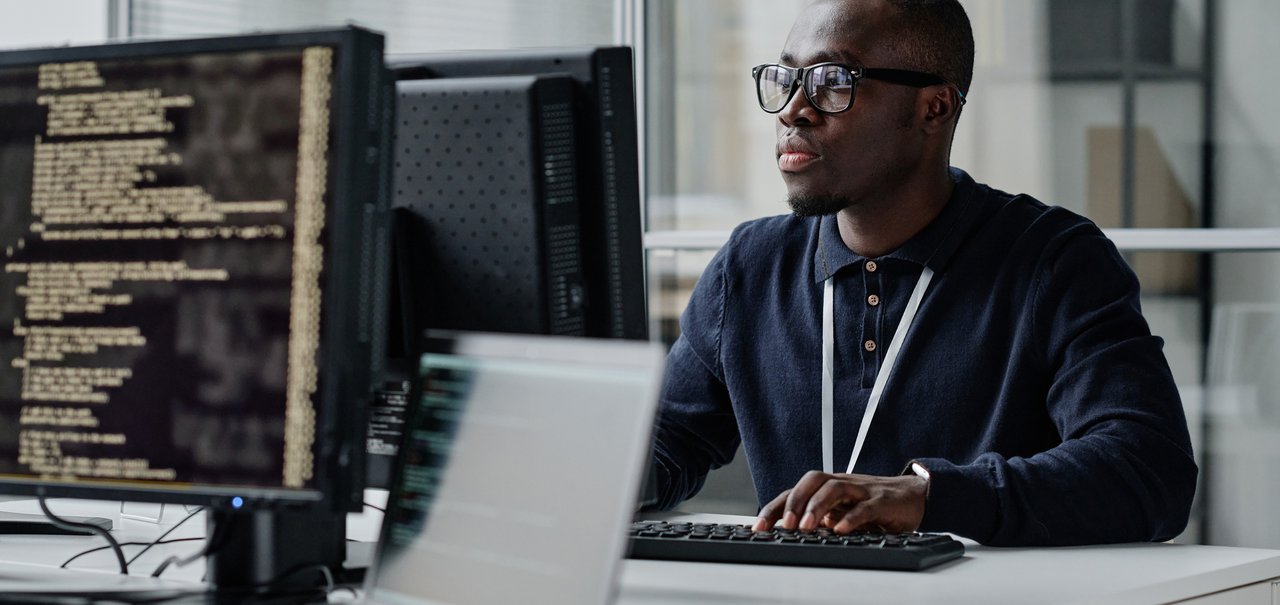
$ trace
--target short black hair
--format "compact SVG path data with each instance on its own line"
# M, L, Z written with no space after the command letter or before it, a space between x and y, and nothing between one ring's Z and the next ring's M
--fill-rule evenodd
M974 59L974 41L970 21L963 7L958 0L886 0L897 11L888 40L905 63L904 67L937 75L956 85L964 95L968 95L972 79Z

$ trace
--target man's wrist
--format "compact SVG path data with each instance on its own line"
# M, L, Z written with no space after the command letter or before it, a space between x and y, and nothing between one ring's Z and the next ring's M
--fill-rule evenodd
M929 470L917 461L912 460L908 465L904 474L910 473L922 478L924 480L925 490L925 499L928 500L929 490L931 482L931 476Z

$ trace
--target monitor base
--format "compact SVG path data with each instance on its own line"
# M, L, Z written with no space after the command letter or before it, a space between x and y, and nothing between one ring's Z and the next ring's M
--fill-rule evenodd
M350 574L362 573L363 569L349 569L343 566L347 555L346 512L279 510L236 511L214 508L208 512L209 534L212 541L207 559L208 579L216 591L279 593L325 587L331 579L336 584L348 583Z
M77 531L60 528L54 525L43 515L6 512L0 512L0 535L93 535L88 531ZM79 517L69 516L63 518L70 522L93 524L109 532L114 525L110 519L99 517Z

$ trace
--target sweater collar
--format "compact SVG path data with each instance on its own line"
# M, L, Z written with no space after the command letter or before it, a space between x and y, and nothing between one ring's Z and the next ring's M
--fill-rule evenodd
M874 260L896 259L931 268L936 273L943 272L967 235L973 230L976 212L974 196L976 184L968 174L958 168L950 168L950 175L955 185L951 197L937 217L899 248ZM817 245L814 256L815 281L821 283L849 265L859 265L869 259L855 253L845 245L840 235L836 216L832 214L819 217Z

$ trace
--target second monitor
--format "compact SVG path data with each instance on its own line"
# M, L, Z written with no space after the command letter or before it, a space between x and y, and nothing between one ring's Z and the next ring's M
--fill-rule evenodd
M428 285L436 301L443 287L452 301L483 296L503 299L502 309L472 304L458 310L427 305L426 327L647 339L647 312L644 290L635 99L631 48L602 47L444 53L392 56L386 61L398 80L397 166L393 206L412 209L429 230L426 247L446 254L466 251L466 263L490 272L462 278L465 266ZM485 249L487 235L496 232L503 238L537 237L540 245ZM537 282L516 286L535 277L518 267L522 261L537 264ZM512 318L513 305L528 313L545 309L543 316ZM456 290L477 288L486 291L467 295ZM439 265L426 268L438 276Z
M396 231L407 240L398 263L398 287L403 291L420 286L419 302L402 301L401 312L425 312L424 323L433 328L533 334L587 335L587 282L584 278L579 188L576 177L579 167L572 102L572 81L566 77L531 75L401 81L398 90L394 191L396 205L414 211L395 215L414 224Z
M396 134L393 155L393 270L387 372L372 410L368 444L370 484L386 486L399 439L418 336L427 328L646 340L648 324L643 274L635 98L631 48L620 47L440 53L390 56L386 60L396 79Z

